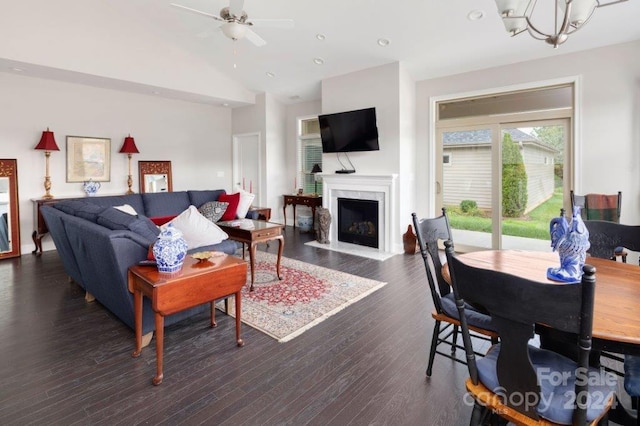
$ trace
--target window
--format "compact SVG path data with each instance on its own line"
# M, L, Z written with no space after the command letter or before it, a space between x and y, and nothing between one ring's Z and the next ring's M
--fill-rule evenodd
M296 177L296 183L298 188L302 188L304 193L313 193L315 192L322 193L322 185L320 181L316 182L316 178L315 174L311 173L315 163L322 169L322 146L320 136L319 122L317 117L308 117L299 119L297 172Z
M444 153L443 156L443 165L447 166L451 164L451 154L447 153Z

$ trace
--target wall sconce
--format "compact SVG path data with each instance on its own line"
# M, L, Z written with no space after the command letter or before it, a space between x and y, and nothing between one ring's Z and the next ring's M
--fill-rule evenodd
M127 182L128 186L128 190L125 194L132 194L135 192L131 189L133 184L132 177L131 166L131 162L132 154L140 153L135 144L134 138L129 134L124 140L124 142L119 152L122 153L126 153L128 156L128 177Z
M47 128L47 130L42 132L41 138L39 142L35 148L37 150L45 150L45 156L46 161L45 178L44 183L45 193L42 199L52 199L53 195L50 194L51 184L49 173L49 158L52 151L60 151L55 141L54 133Z

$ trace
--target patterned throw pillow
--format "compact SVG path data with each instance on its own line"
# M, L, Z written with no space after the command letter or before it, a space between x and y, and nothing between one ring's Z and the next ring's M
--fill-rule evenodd
M220 220L227 208L229 204L228 202L210 201L202 205L198 210L202 215L214 223Z

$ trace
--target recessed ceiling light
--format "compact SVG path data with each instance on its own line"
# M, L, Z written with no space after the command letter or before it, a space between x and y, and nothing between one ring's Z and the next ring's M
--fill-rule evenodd
M377 44L382 47L385 47L389 45L390 43L390 41L388 39L384 38L380 38L377 40Z
M11 67L11 70L15 72L23 72L24 70L24 69L16 67Z
M468 13L467 18L472 21L474 21L482 19L484 16L484 12L481 10L473 10Z
M317 35L316 33L316 38L321 41L325 40L325 38L326 38L324 34L320 33L318 33Z
M267 76L271 78L275 77L275 73L271 72L266 72L266 76Z
M320 65L324 64L324 60L322 58L318 57L317 57L313 59L313 62L318 65Z

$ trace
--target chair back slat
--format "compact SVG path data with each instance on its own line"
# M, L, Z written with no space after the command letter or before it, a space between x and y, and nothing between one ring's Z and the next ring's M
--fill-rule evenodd
M600 220L588 220L584 222L589 232L589 237L590 247L587 252L595 257L607 259L613 258L616 247L623 247L629 250L636 251L640 251L640 226L625 225L613 222Z
M440 301L440 297L447 295L451 292L451 288L442 275L442 264L439 253L438 245L439 241L451 240L451 232L445 209L443 207L441 216L434 218L419 219L415 213L412 213L413 222L420 251L424 263L435 308L438 313L442 313L442 307Z
M528 340L533 337L535 324L540 324L577 335L576 345L579 345L579 366L586 368L590 351L595 279L595 268L585 264L582 282L577 284L545 283L530 280L503 272L473 267L466 264L455 255L452 242L448 241L445 245L449 271L460 318L464 318L464 303L479 305L489 312L500 336L501 344L497 364L498 381L508 396L518 391L522 395L540 394L540 390L528 352ZM474 358L468 355L474 351L470 344L468 325L463 320L462 329L470 376L474 384L478 384L477 369ZM530 401L521 401L517 398L504 398L507 405L532 418L536 419L535 406L531 407ZM575 415L584 418L586 410L578 404ZM577 395L586 388L576 386Z

